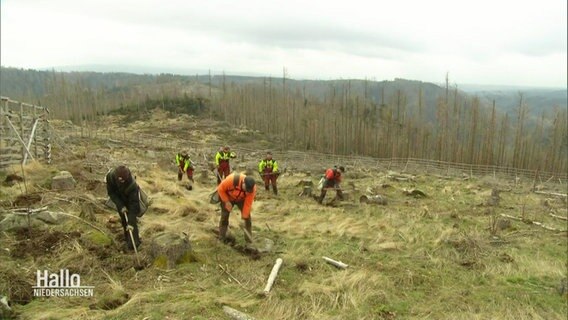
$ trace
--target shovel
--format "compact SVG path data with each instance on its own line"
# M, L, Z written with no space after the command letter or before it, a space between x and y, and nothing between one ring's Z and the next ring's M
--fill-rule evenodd
M126 213L124 213L124 215L127 225L127 229L129 233L131 241L132 244L135 252L135 255L137 263L137 267L139 267L141 266L138 254L137 247L135 243L132 231L133 227L128 224L128 218Z
M239 227L245 234L251 242L250 243L250 244L255 245L255 241L251 234L249 232L245 227L243 223L239 223Z
M256 242L252 235L245 227L244 223L240 222L242 223L239 223L239 227L244 233L247 238L251 241L246 244L246 249L247 249L255 253L259 253L258 247Z
M223 182L223 180L220 175L217 169L216 168L212 170L215 172L215 175L217 179L219 182L219 184L222 180Z

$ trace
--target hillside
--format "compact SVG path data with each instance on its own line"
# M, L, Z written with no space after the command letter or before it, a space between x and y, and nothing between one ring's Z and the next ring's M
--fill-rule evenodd
M277 197L260 188L252 210L253 232L257 246L274 243L268 253L252 253L245 245L236 208L230 218L230 231L237 238L234 246L222 244L215 237L220 211L208 198L216 183L209 169L214 151L228 141L239 154L232 166L240 171L253 170L266 150L278 150L279 140L271 142L260 132L187 115L174 116L158 109L137 121L125 122L124 114L101 117L98 130L79 135L80 129L69 122L51 121L58 134L53 146L54 164L33 163L25 167L25 181L0 187L0 221L19 209L47 207L49 211L66 213L84 219L69 218L58 224L38 224L0 233L0 296L6 295L17 319L228 319L221 307L229 306L260 319L565 319L568 313L567 220L566 197L554 197L550 192L565 193L566 182L521 180L503 176L478 176L450 168L438 171L422 167L370 167L349 163L342 187L350 194L345 202L332 201L333 192L329 192L324 206L307 197L300 196L302 179L316 183L325 168L338 164L298 152L294 162L281 162L285 172L278 178L280 193ZM116 222L117 214L103 205L107 195L103 178L108 169L122 163L129 165L141 186L152 198L152 206L140 221L142 268L136 268L135 255L120 252L121 231ZM32 298L37 270L57 271L64 268L80 275L82 284L95 286L93 298ZM187 235L193 252L172 267L150 257L152 239L163 232ZM176 168L172 163L175 152L187 147L197 167L196 182L192 191L176 181ZM62 170L69 171L77 181L74 190L50 190L52 177ZM277 257L284 261L270 295L260 295ZM360 196L370 193L381 195L389 201L383 206L359 203ZM342 271L324 262L323 255L350 265ZM0 173L2 182L11 174L23 175L18 165ZM275 160L287 158L287 150L275 151ZM427 197L408 196L413 188L422 191ZM545 194L532 193L533 186ZM531 222L543 223L547 229Z
M145 91L149 93L162 90L161 85L193 87L199 84L219 89L231 85L257 85L270 82L272 87L279 87L283 85L281 77L262 77L231 75L217 75L199 74L193 75L169 74L142 74L119 72L74 71L64 72L29 70L6 67L0 67L0 94L16 100L33 101L50 101L43 96L51 93L56 85L52 82L60 83L64 80L69 85L78 84L81 88L95 91L102 90L108 95ZM420 94L422 98L421 102L425 107L425 114L430 121L434 121L436 114L436 107L439 97L445 96L445 88L437 84L396 78L392 80L371 80L349 79L327 80L305 80L285 79L290 92L303 92L306 99L319 100L329 99L330 91L340 92L349 88L350 94L354 96L359 95L376 104L393 104L398 91L404 94L404 107L409 110L417 110ZM450 95L454 96L456 87L461 100L465 100L472 96L479 96L484 106L491 106L494 100L499 111L513 115L518 105L518 92L524 93L531 117L538 117L544 109L550 117L554 108L566 109L568 105L568 90L559 88L526 88L479 86L455 84L450 87ZM202 94L207 95L207 90L203 89Z

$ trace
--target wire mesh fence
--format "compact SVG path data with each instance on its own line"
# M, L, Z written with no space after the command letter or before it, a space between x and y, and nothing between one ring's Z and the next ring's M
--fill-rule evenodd
M311 171L316 171L335 165L342 165L349 169L362 169L372 171L393 171L416 174L436 175L450 177L472 177L489 176L517 181L521 179L532 183L556 185L564 186L568 181L568 173L562 173L522 169L510 167L493 165L481 165L462 163L457 163L427 159L405 158L378 158L350 155L342 155L290 150L283 152L276 152L275 156L281 167L286 167ZM68 137L95 139L100 139L112 142L125 144L143 149L150 149L159 150L173 154L180 151L180 146L188 146L191 154L201 162L212 161L215 154L222 141L214 144L205 141L182 139L178 137L169 135L156 135L124 131L120 132L96 130L87 133L77 130L71 130L63 133ZM232 149L240 155L241 164L250 166L259 161L264 154L262 150L236 146Z

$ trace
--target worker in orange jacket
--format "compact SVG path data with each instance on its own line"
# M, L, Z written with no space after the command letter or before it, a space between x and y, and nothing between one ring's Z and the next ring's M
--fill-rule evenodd
M230 212L235 204L241 210L241 217L244 221L245 231L245 240L248 242L252 242L252 230L251 211L256 193L255 179L244 174L232 173L225 178L217 187L217 192L220 200L221 214L219 225L219 239L226 243L226 234L228 229Z
M342 180L342 175L345 171L345 168L342 166L336 167L327 169L323 178L323 182L320 195L318 199L318 203L322 203L328 189L332 188L336 190L336 197L343 201L343 196L340 184Z

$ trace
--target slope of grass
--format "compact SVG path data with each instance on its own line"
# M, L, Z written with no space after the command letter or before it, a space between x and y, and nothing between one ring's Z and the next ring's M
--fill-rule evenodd
M385 171L361 175L349 171L344 179L351 198L335 206L320 206L312 199L299 196L298 181L311 178L301 172L281 176L278 197L260 188L253 210L253 233L259 244L265 237L274 241L274 250L254 259L239 250L244 244L238 210L230 216L230 231L237 238L235 248L222 244L214 238L219 216L219 207L208 203L208 194L215 188L214 177L198 181L190 192L177 182L175 166L153 164L168 161L173 155L157 150L155 159L143 158L141 150L115 147L94 140L69 147L85 157L48 167L39 166L27 175L29 189L43 191L42 204L78 215L85 200L105 197L105 188L88 189L89 182L100 180L112 163L132 163L140 184L154 200L150 210L142 219L140 227L144 243L141 250L142 259L148 263L146 249L153 235L162 231L188 234L195 257L171 270L152 266L136 271L134 255L121 253L115 246L91 241L96 231L78 221L50 227L42 233L80 231L80 237L59 240L49 252L15 257L4 249L0 263L2 270L18 270L23 282L35 283L35 270L69 268L80 274L82 283L95 286L95 298L59 298L37 299L13 307L22 319L226 319L221 306L227 305L261 319L566 319L568 297L558 293L557 287L567 275L567 232L554 232L516 220L503 230L492 227L495 220L503 219L500 214L521 216L565 231L567 222L550 217L551 210L566 217L566 203L550 198L547 206L543 206L544 196L529 192L529 187L481 177L466 181L441 179L418 173L415 182L389 181ZM55 171L74 168L79 183L76 191L53 193L42 187ZM357 200L367 187L376 187L389 201L387 206L360 205ZM269 296L260 295L277 257L285 261ZM115 238L122 232L109 226L108 221L116 212L97 211L95 224ZM511 189L502 193L499 207L484 205L496 183ZM126 302L109 311L99 308L105 298L128 295ZM13 232L0 234L2 246L12 251L20 241ZM15 198L22 192L17 185L2 191L2 200ZM339 270L323 261L324 255L348 264L348 269ZM427 194L426 199L405 196L401 190L416 188ZM325 164L304 164L306 173ZM386 181L390 188L379 188ZM153 121L152 126L159 127L159 121Z

